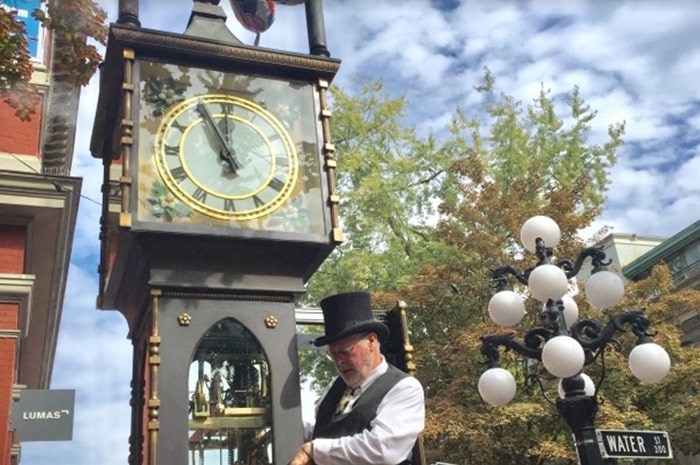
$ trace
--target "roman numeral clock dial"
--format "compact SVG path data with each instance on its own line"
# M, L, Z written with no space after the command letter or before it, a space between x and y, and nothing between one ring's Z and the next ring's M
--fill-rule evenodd
M205 94L187 98L166 110L156 132L154 160L158 174L168 188L180 201L204 215L223 220L247 221L268 216L287 203L299 175L299 161L293 140L282 122L260 105L250 100L228 94Z

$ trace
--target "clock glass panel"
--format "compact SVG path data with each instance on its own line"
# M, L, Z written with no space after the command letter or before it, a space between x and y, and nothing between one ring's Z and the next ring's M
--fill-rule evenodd
M138 163L136 168L137 201L137 220L164 224L279 231L310 234L325 234L325 212L321 184L321 171L319 155L318 98L314 83L224 72L141 60L139 64L139 80Z

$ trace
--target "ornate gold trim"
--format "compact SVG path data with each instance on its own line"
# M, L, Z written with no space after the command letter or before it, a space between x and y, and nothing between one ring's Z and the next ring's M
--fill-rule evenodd
M405 354L405 361L407 370L410 375L415 377L416 371L416 366L414 360L414 354L413 356L414 349L410 341L408 328L407 305L404 301L398 301L395 308L397 308L400 316L402 335L402 339L404 343L403 349Z
M265 418L263 414L258 415L254 415L230 417L229 416L217 417L209 417L203 420L190 419L188 424L190 429L206 430L211 429L238 429L261 428L265 427Z
M180 314L177 318L178 324L183 327L185 327L189 326L192 320L192 317L187 312Z
M344 236L343 231L338 226L337 228L333 228L331 234L331 239L332 239L334 243L339 244L343 242L344 240Z
M124 67L124 74L122 86L122 117L120 125L120 146L122 165L122 174L119 181L120 185L121 201L121 211L119 217L119 227L131 228L130 195L130 188L132 184L132 180L130 170L133 141L133 121L131 117L132 111L132 104L135 86L133 76L135 53L134 49L126 48L122 52Z
M147 403L148 413L148 425L147 425L149 437L148 465L157 465L157 451L159 435L159 414L160 406L158 376L159 378L160 354L160 348L161 338L159 334L159 304L162 291L155 289L151 291L151 334L148 341L148 365L150 369L149 396Z
M275 316L271 315L264 319L265 325L268 329L273 329L277 327L279 321L278 320Z
M319 94L320 109L319 116L322 132L322 150L324 157L324 166L327 176L328 197L327 204L330 210L331 228L330 240L336 244L341 244L344 240L344 236L340 226L339 213L339 198L336 192L336 183L335 176L337 164L335 157L335 147L332 141L330 131L330 124L331 112L328 107L328 95L327 95L329 84L324 78L317 81L317 90Z

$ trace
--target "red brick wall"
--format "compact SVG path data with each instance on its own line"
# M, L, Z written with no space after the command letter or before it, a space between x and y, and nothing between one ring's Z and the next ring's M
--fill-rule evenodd
M12 400L12 388L18 378L16 362L19 344L19 335L15 333L19 325L19 303L3 301L0 294L0 465L10 465L13 436L9 429L9 417ZM15 114L15 110L0 100L0 153L9 153L15 155L23 155L27 161L35 160L41 157L40 137L41 131L42 101L38 106L36 114L31 115L31 121L21 121ZM27 240L27 229L22 226L10 226L0 224L0 273L19 274L25 273L25 263ZM48 54L49 47L45 47Z
M19 304L12 302L0 302L0 329L6 329L17 330L19 323ZM0 360L2 360L3 354L0 354ZM14 358L11 359L14 361Z
M10 408L12 401L12 388L17 379L16 359L19 340L14 333L19 327L19 304L14 302L3 302L0 295L0 424L9 426L10 414ZM0 225L0 273L21 274L25 272L25 252L27 231L25 226ZM11 448L13 444L13 438L9 430L0 426L0 465L9 465Z
M17 378L16 358L18 339L12 336L13 332L18 329L19 321L19 303L0 302L0 332L5 333L0 339L0 425L9 425L10 419L10 408L12 401L12 388ZM11 448L13 442L11 433L8 429L0 428L0 465L9 465Z
M0 122L2 122L0 129L0 152L5 152L17 154L29 154L38 156L40 149L39 145L40 139L41 117L41 105L35 114L31 115L31 121L24 122L14 115L15 110L4 102L0 100Z
M26 236L27 232L25 226L0 225L0 273L24 274L25 258Z

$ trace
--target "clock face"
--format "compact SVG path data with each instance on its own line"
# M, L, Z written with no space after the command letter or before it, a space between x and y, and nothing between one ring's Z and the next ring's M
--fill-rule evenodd
M260 105L250 100L226 94L204 94L188 98L168 108L161 121L155 140L155 160L158 173L169 190L184 203L202 214L221 219L249 220L267 216L283 206L292 193L299 173L298 158L292 138L282 122Z
M134 148L137 152L134 172L136 193L132 198L136 210L135 225L152 224L169 231L201 231L241 229L327 235L328 211L320 141L323 137L319 125L320 101L315 83L161 63L149 60L138 60L138 129Z

